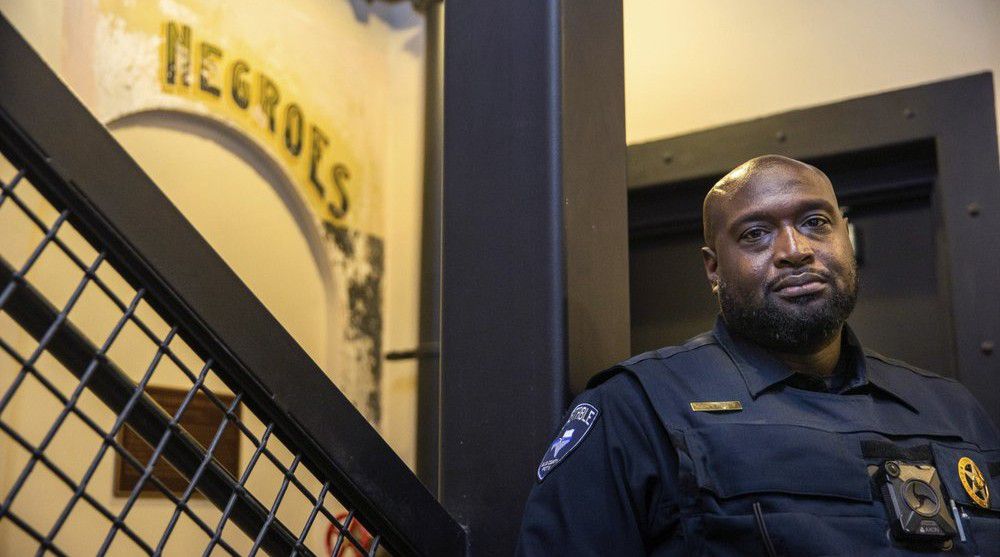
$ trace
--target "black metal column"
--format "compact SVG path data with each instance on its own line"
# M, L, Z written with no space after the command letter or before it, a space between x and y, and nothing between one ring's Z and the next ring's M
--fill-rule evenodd
M431 1L426 6L424 170L421 245L420 302L419 317L418 377L417 438L416 473L427 488L438 496L439 447L440 375L439 347L440 343L441 263L441 223L443 175L443 145L444 1Z
M627 150L625 136L622 5L620 1L564 1L562 11L562 177L568 343L569 384L572 395L581 392L593 374L628 357L630 349L630 322L628 282Z
M571 386L579 388L589 375L627 355L628 346L627 238L621 4L613 1L512 0L507 2L449 3L445 18L445 134L442 269L441 420L439 494L444 505L469 529L473 555L511 555L524 502L533 480L533 471L560 419Z

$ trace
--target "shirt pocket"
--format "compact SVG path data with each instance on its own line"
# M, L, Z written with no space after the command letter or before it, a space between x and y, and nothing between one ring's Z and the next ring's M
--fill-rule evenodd
M950 444L932 443L931 446L934 457L935 465L947 495L958 505L962 512L962 524L969 541L976 544L984 554L994 554L1000 549L1000 495L997 491L1000 487L1000 477L993 477L1000 473L1000 450L982 450Z
M752 494L772 493L826 497L862 502L872 502L872 493L869 476L857 440L847 435L793 425L773 424L726 424L704 427L688 432L688 446L699 487L723 499Z
M695 555L764 555L770 545L775 555L870 555L885 551L887 524L883 514L874 502L871 482L858 440L853 436L788 424L722 424L699 427L684 434L697 491L690 511L692 536L703 537L704 543L688 552Z

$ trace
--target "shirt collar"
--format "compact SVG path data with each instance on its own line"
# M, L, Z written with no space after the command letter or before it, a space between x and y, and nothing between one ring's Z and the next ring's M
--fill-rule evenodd
M795 373L762 347L729 331L721 315L716 320L713 334L735 363L745 382L752 398L756 399L761 393L774 385L786 380ZM907 397L910 391L878 365L869 368L863 348L851 328L844 324L844 349L849 351L850 360L853 364L851 389L871 385L890 395L915 411L916 407Z

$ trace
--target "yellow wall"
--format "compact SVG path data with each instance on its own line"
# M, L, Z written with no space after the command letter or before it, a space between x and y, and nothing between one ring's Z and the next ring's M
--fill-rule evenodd
M327 97L335 113L345 115L344 129L364 131L353 135L357 151L369 157L384 198L383 236L386 249L383 318L383 351L416 346L419 267L419 231L422 158L423 18L407 3L330 2L326 0L299 0L278 5L268 1L238 2L233 14L249 35L265 36L262 47L281 37L281 30L294 36L296 20L309 20L311 25L329 29L328 36L352 46L350 55L338 57L344 75L351 75L351 96L364 95L367 104L352 107L333 90ZM80 69L65 67L72 45L63 44L64 30L73 28L73 22L64 20L64 2L53 0L0 0L0 9L86 103L88 95L78 89ZM415 364L406 362L384 364L381 430L403 458L412 464L414 458L413 431L415 419ZM273 287L256 289L267 305L315 357L321 353L309 348L320 345L307 330L317 319L307 315L305 323L295 324L296 317L303 309L302 302L289 299L297 294L279 293L275 278L251 276L255 272L266 275L275 273L254 264L252 251L244 247L246 261L222 254L252 287L270 281ZM190 182L190 170L156 160L158 140L140 137L144 132L119 125L114 133L126 141L134 156L162 181L174 183L173 191ZM193 214L189 216L213 244L238 246L240 238L226 237L225 225ZM306 53L312 41L317 52L330 53L327 36L299 37L297 49ZM288 212L272 194L270 204L276 213L265 217L273 220L287 231ZM303 258L300 262L282 261L289 276L317 273ZM216 201L202 200L207 204L242 195L237 183L229 183L226 190L213 192ZM333 63L329 56L303 57L303 64L317 66ZM302 238L287 237L288 245L302 245ZM190 211L196 211L197 198L189 198ZM179 140L174 133L165 135L164 141ZM285 241L273 238L268 241L278 246ZM258 208L269 204L261 197Z
M262 1L238 3L237 22L268 36L295 42L294 48L328 53L334 41L351 45L340 61L352 87L351 96L327 95L333 112L344 116L344 129L357 131L347 137L381 189L381 235L385 243L382 351L416 346L417 327L422 150L423 20L406 1L397 4L311 0L277 3ZM328 366L338 345L332 339L346 309L329 300L324 284L339 277L324 276L310 250L310 241L276 185L261 169L267 165L239 158L220 138L227 134L209 121L195 135L157 124L156 117L119 120L112 127L113 133L322 368L337 376ZM65 43L66 31L75 25L65 14L81 5L50 0L0 0L0 9L91 109L100 112L79 67L70 67L73 45ZM380 432L407 463L413 466L415 455L415 363L382 363ZM56 412L47 394L34 385L20 394L2 418L39 439ZM67 497L54 478L43 473L21 504L23 510L49 522ZM22 257L39 236L5 217L11 210L0 214L0 249L7 258ZM151 532L165 524L172 506L168 501L149 499L137 505L136 527ZM5 492L27 458L0 434L0 492ZM84 451L87 460L97 445L76 423L53 449L62 456ZM65 262L53 262L38 266L38 279L56 297L66 295ZM111 497L111 458L105 459L90 491L114 510L125 500ZM26 539L0 520L0 555L20 553ZM74 318L108 329L107 308L83 308ZM0 332L28 352L33 343L8 320L0 320ZM83 552L92 543L85 528L59 535ZM92 399L84 407L108 427L113 416ZM0 393L18 370L0 357ZM271 493L281 482L273 469L259 479L260 489ZM119 354L130 370L141 369L148 354ZM302 19L329 32L321 36L293 32ZM58 386L69 393L76 383L65 373ZM315 56L303 64L330 64L330 56ZM86 462L68 459L76 477ZM10 179L10 168L0 163L0 179ZM210 513L210 503L194 501L200 512ZM178 546L175 554L188 554L195 548ZM250 448L244 441L242 462L247 462ZM302 515L303 505L292 505L292 515ZM189 523L174 538L184 541ZM80 511L81 520L101 520ZM185 380L175 373L173 377L179 385ZM351 103L361 95L365 103ZM199 534L190 537L197 546Z
M1000 3L993 0L847 0L832 2L793 0L717 0L698 2L674 0L624 0L626 127L629 145L790 110L986 70L1000 73Z

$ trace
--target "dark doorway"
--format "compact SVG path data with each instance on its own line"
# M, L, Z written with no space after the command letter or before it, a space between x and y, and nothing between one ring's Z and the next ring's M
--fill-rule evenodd
M1000 378L1000 367L993 349L1000 324L1000 252L996 247L1000 229L1000 195L992 75L982 74L833 104L629 147L630 301L633 353L678 343L711 327L718 310L702 267L701 201L705 193L727 170L754 156L774 152L807 161L828 173L852 225L862 283L858 306L849 321L867 347L964 382L982 401L996 421L1000 416L1000 399L994 386Z

